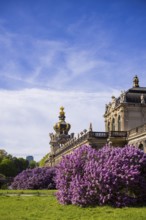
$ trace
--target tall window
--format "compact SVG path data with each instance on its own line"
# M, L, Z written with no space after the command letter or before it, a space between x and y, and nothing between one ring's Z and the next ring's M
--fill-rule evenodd
M107 131L110 131L110 122L108 122Z
M113 117L112 122L112 131L115 131L115 119Z
M118 119L118 131L121 131L121 118L119 114Z
M139 147L142 151L144 148L142 143L140 143L139 146Z

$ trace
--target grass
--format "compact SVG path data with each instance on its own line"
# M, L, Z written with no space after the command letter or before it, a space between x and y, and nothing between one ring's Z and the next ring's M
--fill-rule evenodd
M30 195L28 194L33 195L47 195L45 196L50 195L52 195L53 193L53 196L56 190L0 190L0 196L5 195L19 195L17 194L22 195Z
M27 189L26 191L0 190L0 220L13 220L17 219L18 220L103 220L107 219L112 220L146 220L146 207L134 208L114 208L106 206L102 207L93 207L83 208L72 205L63 205L59 204L54 195L54 191L42 190L28 191ZM38 196L38 191L40 195L46 195L44 196ZM34 196L23 196L29 194ZM18 194L14 196L9 196L11 195Z

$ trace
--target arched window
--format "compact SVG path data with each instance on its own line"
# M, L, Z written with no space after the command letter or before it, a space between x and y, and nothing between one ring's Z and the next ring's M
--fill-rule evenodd
M143 150L143 145L140 141L139 148L139 149Z
M121 131L121 118L119 114L118 119L118 131Z
M115 131L115 119L113 117L112 122L112 131Z

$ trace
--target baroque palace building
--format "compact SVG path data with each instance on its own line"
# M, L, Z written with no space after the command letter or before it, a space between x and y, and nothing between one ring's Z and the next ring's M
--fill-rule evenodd
M84 144L89 144L94 148L98 149L107 144L114 146L123 146L127 144L136 146L142 149L146 152L146 87L139 87L139 80L136 75L133 80L133 87L126 91L122 92L118 98L112 96L112 100L106 106L104 115L105 121L105 132L97 132L92 130L92 125L91 123L88 130L84 130L79 134L75 138L74 133L69 134L69 132L71 125L65 121L65 114L63 106L60 109L59 118L59 122L55 124L54 129L56 133L50 133L50 141L51 151L46 161L46 166L54 166L61 160L62 156L71 153L75 149Z

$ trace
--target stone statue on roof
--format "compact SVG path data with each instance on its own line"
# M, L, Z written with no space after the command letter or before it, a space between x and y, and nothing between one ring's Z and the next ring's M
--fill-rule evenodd
M141 104L145 104L145 102L144 95L142 93L140 97L141 100Z
M125 91L121 91L120 99L120 103L122 103L126 102L126 92Z

